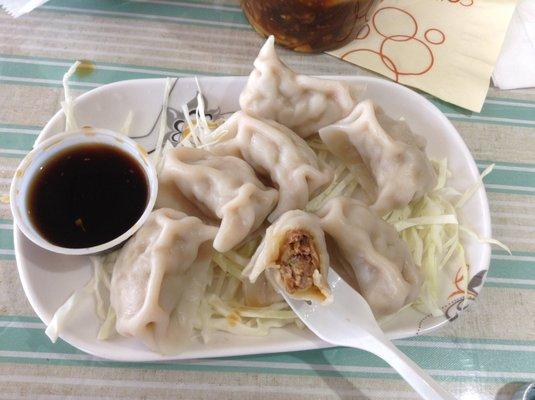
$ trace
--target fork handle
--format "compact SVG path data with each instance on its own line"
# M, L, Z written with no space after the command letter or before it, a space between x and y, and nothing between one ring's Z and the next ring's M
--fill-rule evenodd
M366 348L358 346L378 356L384 360L401 375L408 384L425 400L456 400L453 396L442 388L439 384L414 362L396 347L387 339L382 340L378 338L369 338L371 339Z

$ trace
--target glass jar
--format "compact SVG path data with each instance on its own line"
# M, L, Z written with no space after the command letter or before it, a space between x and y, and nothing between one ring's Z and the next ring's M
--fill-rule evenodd
M353 39L360 28L359 9L371 0L241 0L241 6L247 18L256 31L265 36L274 35L277 43L296 51L305 52L318 52L341 47Z

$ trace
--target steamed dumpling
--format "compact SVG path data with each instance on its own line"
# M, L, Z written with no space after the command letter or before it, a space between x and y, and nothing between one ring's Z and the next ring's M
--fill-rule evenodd
M199 219L171 209L164 208L152 212L146 222L121 250L115 264L111 281L110 294L111 305L116 313L116 330L120 335L138 338L150 348L161 353L173 352L191 338L197 311L209 280L209 269L212 253L212 241L217 232L217 228L205 224Z
M184 213L188 215L197 217L202 220L213 225L217 224L217 220L205 215L196 205L186 198L172 180L162 180L160 172L158 183L158 191L155 205L155 209L164 208L170 208Z
M372 200L371 209L381 216L393 209L405 207L410 201L419 199L436 185L436 176L433 168L425 153L425 139L413 134L405 123L388 118L370 99L358 104L351 114L345 118L319 131L320 137L332 153L342 159L346 164L355 165L363 165L364 174L368 173L371 179L363 179L362 181L372 183L363 186Z
M263 46L254 62L254 69L248 79L246 86L240 96L240 108L250 115L261 118L270 119L288 127L304 138L316 133L319 129L332 123L349 114L356 104L361 88L350 83L327 79L323 79L297 74L286 66L276 55L274 45L274 37L270 36Z
M417 298L422 281L419 269L414 263L406 243L399 236L395 228L374 214L365 206L355 200L343 197L338 197L331 200L317 213L321 220L321 227L333 240L347 263L351 266L361 294L366 300L376 316L388 315L397 311Z
M211 152L220 155L231 155L242 158L260 175L271 180L280 193L277 206L267 219L271 222L288 210L304 208L314 192L331 181L332 177L331 171L325 168L320 168L317 157L305 141L289 129L273 121L257 119L239 111L231 116L223 125L218 128L218 132L224 132L224 139L209 148Z
M174 186L177 191L211 218L221 219L221 224L214 241L214 248L221 252L229 251L245 239L249 233L258 228L273 209L277 203L278 195L275 189L266 187L256 176L254 171L246 162L239 158L231 156L216 156L205 150L195 148L177 147L166 152L164 162L159 179L163 187Z
M324 234L320 226L319 218L315 215L299 210L292 210L285 213L267 229L266 234L247 267L243 270L243 275L254 283L264 272L272 283L283 290L294 298L324 302L331 299L330 290L327 281L327 277L329 266L329 259Z

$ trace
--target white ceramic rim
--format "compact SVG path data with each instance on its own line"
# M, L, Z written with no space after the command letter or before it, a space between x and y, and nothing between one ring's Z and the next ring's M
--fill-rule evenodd
M16 226L23 232L25 236L38 246L56 253L71 255L89 255L103 252L121 244L136 232L143 224L153 209L156 201L158 189L158 183L156 171L143 148L133 140L122 134L106 129L85 127L77 131L61 133L38 143L26 156L17 167L10 188L10 206ZM112 240L96 246L81 248L68 248L52 244L39 234L37 230L29 227L25 219L20 214L19 202L26 201L16 194L20 187L23 174L32 164L39 154L59 143L64 139L76 136L84 136L85 141L89 142L87 138L94 138L94 143L100 143L99 135L113 138L116 147L123 150L127 145L138 157L133 157L143 170L149 183L149 197L144 212L134 224L124 233ZM52 151L48 157L55 155ZM88 136L88 129L92 132Z

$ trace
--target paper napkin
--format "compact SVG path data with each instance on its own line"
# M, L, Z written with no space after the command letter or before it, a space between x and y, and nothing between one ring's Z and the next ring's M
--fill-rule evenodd
M513 16L498 60L493 75L493 81L496 86L502 89L512 89L530 87L535 87L535 0L523 0L519 4Z
M45 3L48 0L30 0L32 1L24 0L0 0L0 6L2 6L6 12L14 17L18 17L31 11L35 8Z
M480 111L487 93L492 73L508 28L517 0L377 0L360 3L359 15L365 22L356 39L342 48L328 53L332 55L372 70L400 83L420 89L446 101L476 112Z

